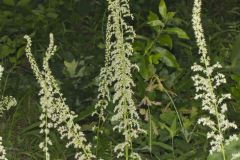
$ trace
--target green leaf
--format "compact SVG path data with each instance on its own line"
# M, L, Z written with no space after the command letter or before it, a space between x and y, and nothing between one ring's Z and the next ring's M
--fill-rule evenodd
M147 20L148 18L148 21L160 20L159 19L158 15L154 13L151 11L150 10Z
M15 50L6 45L2 45L4 46L0 46L0 58L4 58L8 56L10 54L14 52Z
M17 59L18 59L24 55L25 51L25 46L20 48L19 48L17 52Z
M173 150L172 146L169 145L161 142L153 142L153 144L154 146L158 146L164 149L171 151Z
M58 16L59 15L53 12L49 12L48 14L47 12L47 17L54 19L56 19Z
M180 28L176 27L177 28L168 28L164 30L166 33L171 34L177 34L178 37L182 39L189 39L189 38L186 32L184 31Z
M170 125L172 124L172 120L176 118L175 112L173 111L168 111L170 112L165 112L160 115L160 118L161 120L169 125Z
M30 0L20 0L19 2L18 0L17 6L23 6L21 7L26 6L32 1Z
M139 72L142 77L146 80L148 80L155 74L156 70L156 69L153 64L149 64L147 60L146 60L144 56L143 56L141 60L140 61L139 65L138 65L140 69L140 70Z
M10 57L9 60L11 63L16 64L17 62L17 58L15 57Z
M176 13L177 12L168 12L167 14L167 18L168 20L172 20Z
M161 54L159 53L155 53L157 54L150 55L149 58L149 63L152 64L159 64L159 61L161 57Z
M11 6L14 6L15 4L14 0L3 0L3 4Z
M154 50L161 55L161 59L160 60L166 65L170 67L179 68L179 64L178 64L176 59L174 55L166 49L164 48L158 47L157 46Z
M164 0L160 0L159 7L159 12L163 19L167 19L167 9L166 4Z
M78 67L78 62L74 60L72 62L64 61L65 69L66 70L70 77L74 77L76 73L77 65Z
M175 137L176 133L177 133L177 129L176 118L173 119L175 120L173 120L170 128L171 130L171 137Z
M164 23L160 20L152 20L154 21L149 21L148 24L153 27L160 26L164 26Z
M165 46L169 48L170 49L172 49L173 45L173 42L171 37L167 34L163 34L159 37L159 41L158 41L161 46Z

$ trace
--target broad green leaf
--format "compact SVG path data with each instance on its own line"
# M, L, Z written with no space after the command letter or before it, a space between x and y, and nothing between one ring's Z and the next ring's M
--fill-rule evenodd
M170 127L169 127L164 123L160 122L160 125L162 129L166 129L169 133L172 137L172 132Z
M172 146L161 142L153 142L154 147L155 146L158 146L164 149L171 151L173 150Z
M25 51L25 46L20 48L19 48L17 52L17 59L18 59L23 56L21 55L24 55Z
M167 9L166 4L164 0L160 0L159 7L159 12L163 19L167 19Z
M47 15L47 17L54 19L56 19L58 16L59 15L53 12L48 12Z
M157 53L161 55L161 59L160 60L166 65L170 67L179 68L179 64L178 64L176 59L174 55L167 50L167 49L159 47L157 47L153 49L157 52Z
M10 57L9 60L11 63L16 64L17 62L17 58L15 57Z
M172 123L172 120L176 118L176 115L174 111L168 111L170 112L165 112L160 115L160 119L169 125L173 124Z
M26 6L32 1L30 0L20 0L19 2L18 0L17 6Z
M150 10L148 17L148 21L150 21L159 20L159 19L158 15L154 13L151 11Z
M145 48L144 53L145 55L149 55L150 54L149 50L151 49L153 45L152 41L148 40Z
M8 56L10 54L14 52L15 50L6 45L2 45L1 47L0 45L0 58L4 58Z
M149 21L148 24L153 27L160 26L164 26L164 23L160 20L152 20L154 21Z
M158 41L161 46L165 46L169 48L170 49L172 49L173 45L173 42L171 37L167 34L163 34L159 37L159 41Z
M15 4L14 0L3 0L3 4L11 6L14 6Z
M65 68L70 77L74 77L76 73L77 65L78 67L78 62L74 60L72 62L64 61Z
M148 23L146 24L149 24L153 29L154 30L157 32L159 31L160 27L164 26L164 23L159 19L158 15L150 11L149 15L148 16Z
M157 54L150 55L149 58L149 63L152 64L159 64L159 61L161 57L161 54L159 53L155 53Z
M144 55L140 61L139 65L138 65L140 69L140 70L139 72L142 77L146 80L148 80L155 74L156 70L156 69L153 64L149 64L148 62L149 61L145 59L145 57Z
M172 20L176 13L177 12L168 12L167 14L167 18L168 20Z
M179 38L184 39L189 39L189 38L186 32L184 31L180 28L176 27L177 28L168 28L164 30L166 33L171 34L176 34Z

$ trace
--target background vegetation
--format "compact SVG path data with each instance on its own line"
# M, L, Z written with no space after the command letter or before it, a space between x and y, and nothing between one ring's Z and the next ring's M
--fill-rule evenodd
M81 124L89 140L96 145L94 134L91 129L93 125L97 123L97 118L91 116L97 100L98 76L104 60L104 49L107 7L106 0L8 0L0 0L0 54L1 64L6 68L1 85L1 95L13 95L18 100L18 105L5 114L0 123L0 133L3 137L9 160L30 159L40 160L43 155L38 145L42 140L39 130L39 120L40 110L38 93L39 87L36 82L25 55L24 50L26 43L22 36L29 33L33 38L33 51L38 60L42 59L42 54L48 43L47 39L50 32L54 33L58 47L57 54L51 62L51 66L69 105L78 115L77 123ZM207 159L209 147L205 129L196 123L201 113L201 104L193 99L195 92L191 78L192 72L190 68L194 62L199 59L191 24L192 0L165 0L166 6L158 0L132 0L131 5L135 20L133 24L137 34L134 46L134 55L131 60L140 67L140 72L134 72L134 79L136 83L135 92L135 99L142 121L142 126L148 133L140 138L135 145L136 151L140 153L143 159L155 160L187 160L191 159L202 160ZM221 90L232 94L232 99L229 106L229 119L240 125L240 65L240 11L240 0L204 0L203 15L203 23L211 58L214 62L218 61L224 66L223 71L227 77L228 83ZM100 157L107 160L114 159L113 146L119 138L117 134L113 134L111 121L107 121L103 126L104 134L100 135L100 140L94 151ZM50 135L55 144L49 148L54 160L73 159L74 149L66 150L63 141L59 139L57 133L53 132ZM107 111L108 117L113 114L111 106ZM164 8L165 13L159 11L159 7Z

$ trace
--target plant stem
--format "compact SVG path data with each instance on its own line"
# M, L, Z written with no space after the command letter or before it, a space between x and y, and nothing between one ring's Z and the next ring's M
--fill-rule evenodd
M149 123L149 146L150 154L152 154L152 121L150 108L148 105L148 109Z

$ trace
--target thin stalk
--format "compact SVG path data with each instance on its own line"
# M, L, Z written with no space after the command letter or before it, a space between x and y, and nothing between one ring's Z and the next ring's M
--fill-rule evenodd
M171 104L172 104L177 115L177 117L179 121L180 127L181 125L181 130L183 134L186 141L188 142L188 137L185 132L185 130L182 119L181 118L177 108L171 96L168 92L164 87L158 89L160 90L166 93L166 94L170 100ZM158 81L156 82L160 85L161 83L158 77L156 76L158 75L154 75L154 78Z
M124 123L126 127L125 130L125 132L128 132L128 113L127 109L128 111L127 106L128 105L124 105L125 109L124 116ZM129 156L129 150L128 143L125 147L125 160L126 160L130 159L128 158ZM125 135L125 137L125 142L127 139ZM124 103L126 104L126 102Z
M152 120L150 107L148 105L148 109L149 123L149 147L150 153L152 156Z
M171 137L172 151L173 159L175 160L176 158L175 157L174 144L174 137L172 135Z

